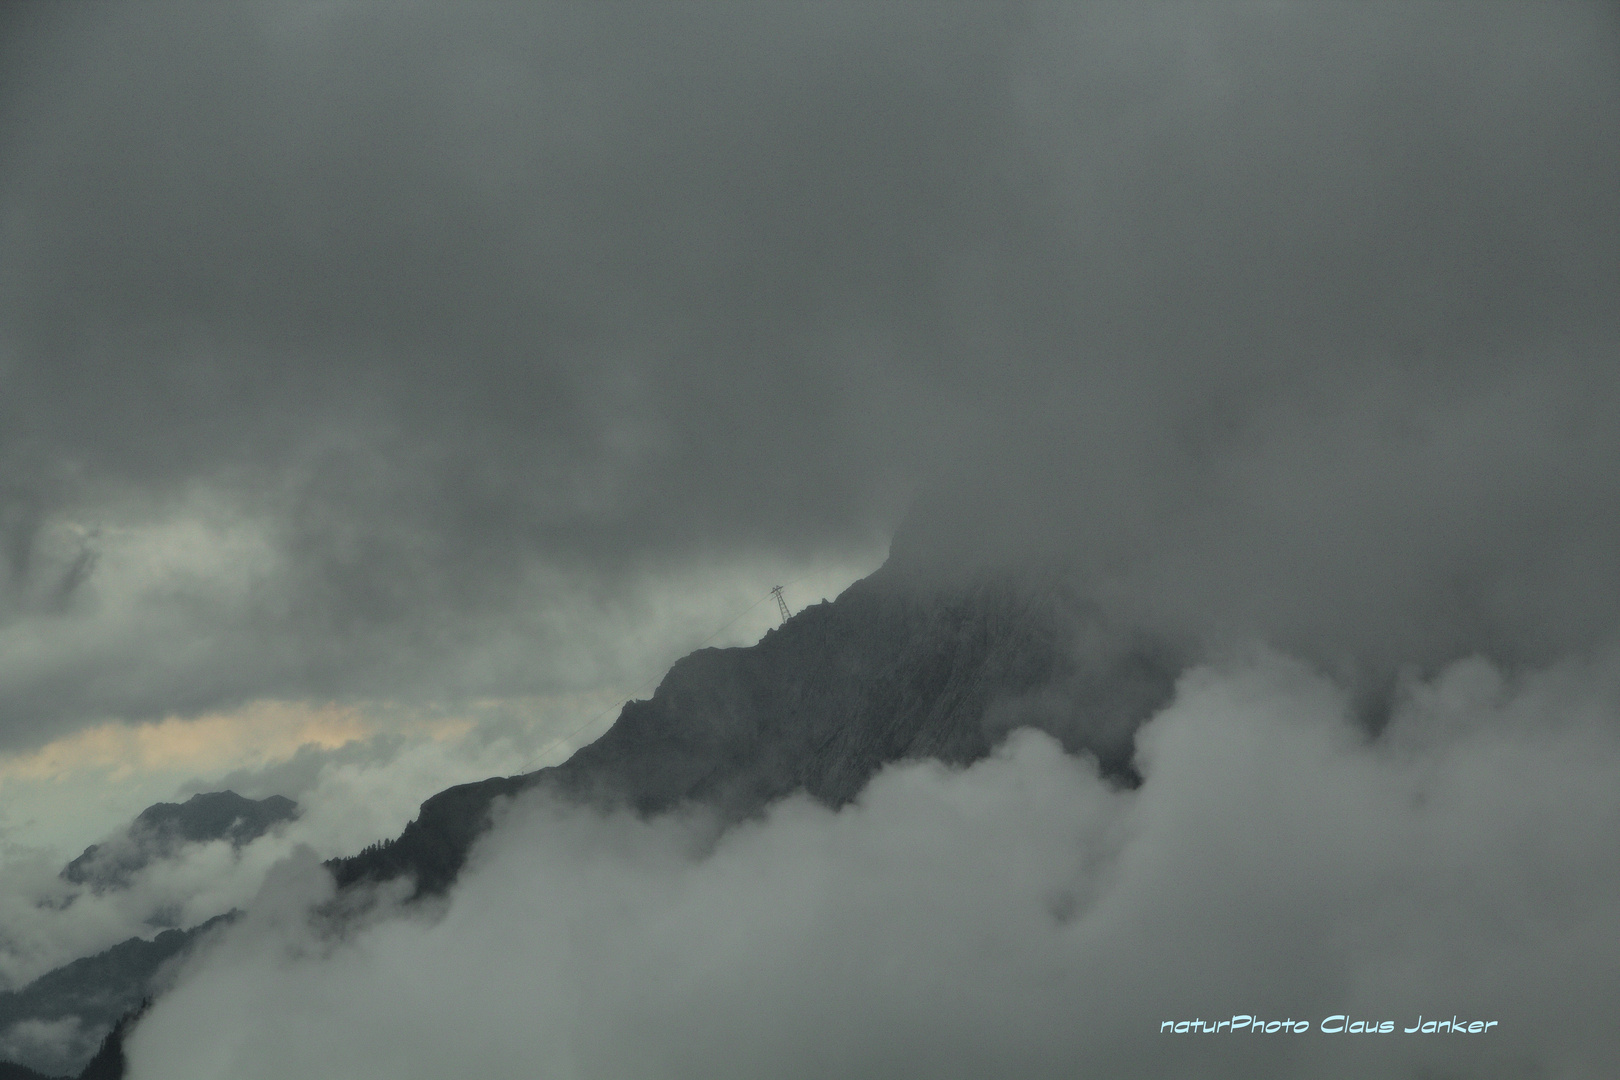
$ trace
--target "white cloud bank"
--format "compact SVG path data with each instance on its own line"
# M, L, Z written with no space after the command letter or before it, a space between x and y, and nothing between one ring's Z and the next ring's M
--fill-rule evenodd
M1614 937L1620 858L1613 841L1620 818L1620 655L1613 652L1517 676L1472 659L1407 685L1390 729L1371 744L1349 723L1341 690L1290 660L1262 652L1188 674L1174 703L1139 733L1143 788L1117 792L1041 734L1016 732L996 757L960 772L925 763L891 767L842 813L796 799L716 839L702 819L637 821L533 802L516 805L485 844L441 913L405 913L331 940L312 931L305 912L331 888L308 851L275 870L249 919L194 963L129 1043L134 1078L414 1077L1075 1077L1615 1076L1620 1064L1612 1006L1620 997L1620 941ZM1312 1021L1308 1034L1159 1034L1162 1021L1244 1016ZM1485 1036L1402 1034L1418 1016L1499 1022ZM1393 1035L1326 1035L1318 1026L1330 1015L1397 1022Z

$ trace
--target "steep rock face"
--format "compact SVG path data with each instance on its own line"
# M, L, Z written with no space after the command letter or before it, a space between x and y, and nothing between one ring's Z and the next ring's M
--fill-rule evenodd
M1090 614L1053 591L991 579L958 592L878 576L855 585L836 601L809 608L750 648L698 651L675 664L651 700L629 703L612 729L556 770L556 781L575 794L623 799L644 813L660 811L687 800L704 802L738 818L799 789L834 807L854 799L874 773L888 762L922 757L963 765L986 755L1010 726L1031 722L1050 728L1073 749L1093 751L1117 775L1128 766L1130 732L1138 718L1167 697L1176 665L1142 643L1088 656L1079 644ZM1044 717L1034 701L1044 694L1065 694L1095 683L1085 716Z
M576 800L627 805L646 815L691 802L712 806L732 821L756 813L770 802L801 790L834 807L850 802L884 764L914 757L964 765L986 755L1011 727L1029 725L1049 731L1070 750L1095 753L1105 772L1129 783L1131 738L1136 726L1168 699L1181 664L1173 648L1113 628L1054 581L985 577L968 586L931 583L889 566L846 590L836 601L805 609L750 648L702 649L675 663L650 700L629 702L609 732L558 767L451 788L429 799L399 838L330 864L339 885L413 875L419 892L441 892L453 881L478 835L487 827L493 801L542 784Z
M279 795L253 801L231 791L194 794L185 804L159 803L148 807L134 820L123 836L102 844L92 845L64 867L59 876L73 884L88 885L95 893L127 886L134 874L153 860L171 857L183 844L227 840L236 848L252 842L278 823L295 819L299 811L294 801Z

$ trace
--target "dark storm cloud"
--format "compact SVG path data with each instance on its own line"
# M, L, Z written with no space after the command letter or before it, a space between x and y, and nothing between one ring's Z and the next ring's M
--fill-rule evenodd
M826 364L827 321L867 305L884 322L923 306L925 252L909 252L986 162L988 62L974 28L888 26L857 16L812 27L735 8L675 20L661 13L586 19L563 12L315 12L284 6L259 13L132 10L100 39L75 39L65 72L90 79L38 119L40 146L12 173L29 215L16 223L28 357L26 393L72 423L73 449L129 480L164 483L225 465L284 467L330 424L388 460L299 462L322 473L305 493L324 506L360 497L396 520L464 529L463 544L496 532L563 546L673 530L672 542L848 526L852 430L842 412L867 408ZM796 474L792 528L779 520L784 470ZM933 36L948 55L894 63ZM909 177L933 177L939 192L915 191Z
M286 3L36 11L23 44L8 47L0 186L0 496L13 628L77 619L92 628L13 679L0 705L10 729L93 711L140 715L265 694L534 688L519 649L465 659L524 630L516 611L546 604L552 571L615 585L625 569L846 550L891 527L914 485L932 493L915 542L949 560L1061 555L1141 617L1196 632L1269 630L1350 650L1394 627L1402 648L1447 653L1480 640L1585 637L1608 625L1617 484L1598 463L1614 455L1617 92L1615 20L1607 7L939 6L377 7ZM201 505L219 529L257 528L264 565L234 584L150 589L112 626L116 535L100 525L178 521ZM1538 550L1544 570L1502 577Z

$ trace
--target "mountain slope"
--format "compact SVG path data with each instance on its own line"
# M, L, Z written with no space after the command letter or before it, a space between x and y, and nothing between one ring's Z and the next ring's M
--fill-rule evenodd
M340 885L412 874L421 893L441 892L453 881L497 800L542 784L576 800L627 805L646 815L694 801L717 809L729 821L747 817L777 799L801 790L834 807L851 801L883 764L924 757L963 765L986 755L1009 728L1026 724L1048 730L1071 750L1095 753L1105 772L1130 783L1131 736L1136 726L1168 699L1181 664L1168 646L1119 632L1056 584L990 577L957 588L909 576L891 565L846 590L837 600L803 610L750 648L702 649L675 663L650 700L629 702L610 731L558 767L451 788L429 799L398 839L329 864Z
M157 991L160 971L207 930L235 916L225 914L189 929L169 928L150 939L133 936L92 956L79 958L43 974L17 990L0 991L0 1054L47 1073L77 1072L115 1022ZM184 845L224 840L239 849L299 813L295 802L279 795L253 801L230 791L196 794L184 803L157 803L143 810L122 834L89 848L60 871L61 879L97 893L128 887L136 874L150 863L177 855ZM175 916L159 909L146 921L156 928ZM0 1080L4 1080L4 1071L14 1062L0 1061ZM70 892L60 906L71 904L78 893Z
M167 929L152 939L131 938L93 956L78 959L42 975L19 990L0 992L0 1044L6 1043L6 1033L21 1023L34 1022L48 1025L72 1020L75 1034L53 1050L43 1047L11 1049L11 1056L36 1069L58 1073L75 1072L95 1050L103 1035L122 1017L159 990L160 970L211 929L236 917L231 912L187 930Z
M71 883L88 885L95 892L127 886L133 875L153 860L170 857L184 844L226 840L238 848L256 839L278 823L295 819L299 811L294 801L279 795L253 801L230 791L195 794L185 804L157 803L141 812L122 836L106 843L92 845L62 869L60 876Z
M0 1061L0 1080L53 1080L53 1078L22 1065L4 1061Z
M985 577L967 586L953 586L912 577L890 566L848 588L837 600L803 610L751 647L698 650L674 664L650 700L629 702L610 731L559 766L450 788L431 797L398 838L329 864L340 886L411 876L419 894L441 893L451 885L499 799L541 786L576 800L653 814L692 802L714 808L728 821L745 818L799 790L833 807L849 803L884 764L914 757L965 765L987 754L1010 728L1027 724L1048 731L1072 751L1095 754L1104 772L1127 784L1136 782L1129 763L1135 727L1169 699L1182 659L1166 644L1120 632L1054 581ZM41 978L66 982L99 963L123 990L96 1010L97 1031L137 1004L149 979L113 978L106 953ZM96 1067L112 1071L119 1048L116 1035L103 1044ZM154 943L124 943L131 956Z

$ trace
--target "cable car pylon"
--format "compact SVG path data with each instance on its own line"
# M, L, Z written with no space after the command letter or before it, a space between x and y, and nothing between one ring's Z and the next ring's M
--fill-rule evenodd
M777 585L771 591L777 602L780 615L782 622L787 621L790 616L790 612L783 596L783 585Z

